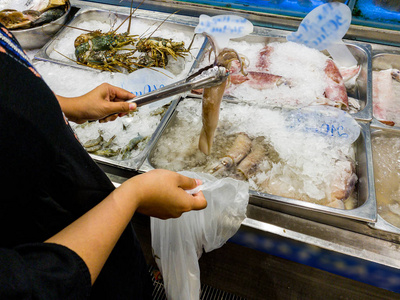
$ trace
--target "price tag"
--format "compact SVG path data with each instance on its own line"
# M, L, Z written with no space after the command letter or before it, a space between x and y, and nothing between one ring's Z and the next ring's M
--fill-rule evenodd
M318 6L309 13L308 13L299 26L298 30L288 35L286 40L303 44L311 48L314 48L321 51L326 49L330 53L332 57L339 65L348 67L358 65L356 60L342 40L350 25L352 16L350 8L345 4L337 2L332 2Z
M351 144L356 141L360 133L360 127L354 119L348 113L337 108L326 106L312 106L303 108L289 112L286 120L288 123L289 130L296 131L301 131L326 137L329 141L336 143L342 143Z
M115 85L116 85L132 93L136 96L140 96L152 91L156 90L167 85L171 84L176 81L176 77L170 72L162 68L146 68L140 69L127 75L118 73L114 74ZM149 104L149 105L153 105L158 107L165 104L170 102L172 97L165 98L166 99Z
M237 38L245 36L249 34L253 31L253 24L245 18L239 16L231 15L219 15L211 17L207 15L202 14L199 18L199 23L195 29L195 33L202 33L204 32L214 37L215 41L220 48L223 48L227 46L230 39L233 38Z

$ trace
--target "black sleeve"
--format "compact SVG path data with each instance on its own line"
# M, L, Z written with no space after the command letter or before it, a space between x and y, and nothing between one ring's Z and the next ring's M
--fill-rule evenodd
M0 264L1 268L0 283L0 299L86 299L89 297L91 288L91 280L89 271L83 260L73 251L66 247L57 244L45 243L36 243L19 246L13 249L0 249Z

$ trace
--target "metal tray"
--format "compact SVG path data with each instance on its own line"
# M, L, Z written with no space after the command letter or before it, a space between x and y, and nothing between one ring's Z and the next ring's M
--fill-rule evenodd
M362 121L371 121L372 117L372 79L371 46L368 44L353 43L345 42L350 51L354 56L361 67L361 69L356 82L355 88L347 91L349 96L359 100L360 108L357 112L350 114L356 119ZM261 43L266 45L275 42L286 42L286 35L291 32L288 31L255 27L254 33L245 37L231 40L233 42L244 42L248 43L249 50L251 49L252 45ZM198 62L195 67L201 66L204 59L208 60L208 51L202 51L199 55ZM238 49L234 49L239 51L240 54L246 55L246 51L241 51ZM322 51L325 55L329 56L328 52Z
M67 9L63 16L49 23L36 27L26 29L10 30L20 44L24 49L37 49L42 47L61 29L63 25L68 19L69 15L71 11L71 5L69 1L66 1Z
M357 170L358 182L356 186L357 198L357 208L347 210L334 208L307 202L250 190L250 203L262 207L268 207L279 210L286 207L291 207L301 211L309 217L313 218L312 214L317 213L327 214L336 217L365 222L376 222L376 206L374 185L372 165L372 157L370 143L370 139L369 124L361 121L357 121L360 127L360 135L354 144L356 150ZM174 113L168 121L165 128L160 129L158 136L147 158L139 170L144 173L155 168L151 161L163 133L174 123L177 113ZM201 111L192 111L191 113L201 116ZM188 131L192 128L182 128L182 130ZM181 102L186 100L182 98Z
M100 73L90 70L77 69L69 66L60 65L56 66L51 62L44 62L35 60L33 64L53 91L57 94L67 97L74 97L85 93L104 82L113 83L112 79L113 73ZM140 153L136 153L127 159L123 160L118 160L100 156L98 155L90 154L93 159L97 162L115 169L123 169L131 171L137 171L138 167L142 164L146 157L154 138L158 133L159 127L157 127L149 139L145 147ZM172 114L178 102L179 96L174 96L152 104L151 109L156 109L170 101L172 102L158 125L162 126ZM93 81L93 77L103 75L102 77L99 77L99 81ZM75 89L68 93L70 85L73 85ZM91 80L85 81L86 77L91 78ZM104 76L106 74L110 74L110 78ZM65 82L69 82L65 89Z
M382 188L377 183L376 186L377 197L376 195L377 202L378 216L377 221L373 223L369 223L369 227L391 233L400 234L400 228L390 222L390 220L386 218L384 214L380 213L379 209L380 205L382 205L381 201L385 201L386 200L380 197L380 193L386 191L380 190ZM371 127L371 142L373 146L375 136L376 137L382 137L390 139L393 137L400 138L400 131L396 129L392 128L382 128L381 126L377 127L373 125ZM396 159L398 164L398 157L393 157L393 159ZM389 178L391 174L384 174ZM397 217L393 212L392 217ZM377 171L375 168L374 172L377 173ZM400 220L400 216L397 216L399 220ZM373 154L374 157L374 151Z
M378 51L374 51L372 58L372 70L376 71L394 68L396 69L400 69L400 51L396 50L386 51L388 50L382 50ZM390 129L392 128L400 130L400 123L394 126L390 126L385 124L381 122L373 116L371 124L375 127ZM371 89L373 84L373 80L371 83Z
M56 63L84 69L97 70L77 63L76 64L75 51L73 43L67 44L64 42L72 37L75 38L84 33L90 30L94 30L93 25L86 23L86 27L82 26L86 22L97 21L100 26L105 26L103 32L111 29L108 28L116 29L119 23L115 25L118 20L124 20L128 18L130 14L109 10L102 10L89 7L84 7L79 10L71 21L61 30L41 49L37 53L34 58L38 60L50 61ZM169 38L172 38L175 42L177 36L183 36L187 41L186 46L191 43L194 33L194 27L189 24L179 24L168 20L169 14L158 13L154 12L154 18L149 17L148 14L142 14L139 12L135 12L134 17L131 18L132 22L131 27L130 34L135 35L150 35L151 31L145 31L150 27L154 28L164 22L152 36L156 37L168 31ZM204 41L204 37L197 35L190 54L195 57ZM177 74L179 70L171 72L178 76L183 77L187 75L190 69L184 69L181 74ZM173 61L171 58L167 71ZM123 26L127 27L128 19Z

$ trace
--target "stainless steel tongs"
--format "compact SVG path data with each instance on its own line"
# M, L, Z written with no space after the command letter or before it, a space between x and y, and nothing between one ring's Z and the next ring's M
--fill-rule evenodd
M226 68L211 65L204 68L189 76L185 79L176 82L140 96L138 96L125 102L136 103L138 107L158 101L171 96L178 95L185 92L195 89L205 88L214 86L218 85L228 78L229 72Z

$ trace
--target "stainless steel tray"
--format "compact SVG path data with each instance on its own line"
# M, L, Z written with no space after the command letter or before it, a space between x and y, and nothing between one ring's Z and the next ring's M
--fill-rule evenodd
M378 213L377 221L373 223L369 223L370 227L375 229L397 234L400 234L400 228L390 222L390 220L386 219L384 214L380 213L380 206L385 204L380 202L388 200L381 198L380 194L389 192L391 191L383 190L379 184L376 184L377 201L377 205ZM377 125L379 126L371 125L371 141L373 146L375 136L376 137L382 137L390 139L393 137L400 138L400 131L394 128L384 128L378 124ZM394 156L391 161L397 160L394 164L398 163L398 158ZM385 178L390 178L391 174L385 173ZM396 216L394 213L391 215L393 218L397 217L400 221L400 216ZM383 153L380 155L387 155L387 153ZM375 170L375 177L378 170ZM375 155L373 150L373 156L377 155L377 152Z
M82 95L103 82L106 82L117 85L112 81L114 74L110 73L101 73L88 69L79 69L64 65L58 65L54 66L53 62L39 61L35 60L33 64L53 91L57 94L67 97L73 97ZM136 151L128 159L117 159L109 158L98 155L90 154L95 161L112 169L121 169L132 172L136 172L147 156L155 137L159 135L158 130L163 127L165 123L172 114L178 102L179 96L173 96L158 102L150 104L151 110L155 110L160 107L169 102L171 103L155 130L147 141L146 145L141 152ZM86 141L77 133L78 138L84 143ZM148 123L142 125L151 128L154 126ZM134 135L133 138L140 132L139 128L136 133L132 131ZM97 80L93 80L97 76L102 76ZM93 122L90 126L96 126ZM74 86L73 90L70 86ZM72 124L73 128L76 125Z
M84 69L98 70L76 63L74 43L66 43L82 34L99 28L93 28L93 26L98 25L103 28L102 32L117 29L120 23L129 17L129 14L110 10L102 10L89 7L84 7L79 10L71 21L61 30L35 55L35 59L42 60ZM153 15L158 18L152 18L147 14L142 14L139 12L135 12L131 25L130 34L133 35L148 36L170 38L174 41L178 41L177 38L182 37L186 38L185 46L188 47L194 35L194 27L189 24L179 24L168 20L169 14L155 13ZM195 39L191 52L190 58L196 57L199 50L204 41L204 37L198 35ZM189 69L184 70L171 71L176 75L187 76ZM123 28L127 28L128 24L128 20L123 23ZM152 34L155 28L162 23L163 24ZM173 59L170 59L169 65L173 65ZM118 33L124 32L123 29L118 29ZM172 69L167 66L167 71ZM183 74L178 74L179 71ZM165 34L169 37L164 36Z
M354 56L361 67L361 69L356 82L355 88L347 91L349 96L359 100L360 108L357 112L350 114L356 119L362 121L371 121L372 117L372 74L371 51L371 46L367 44L345 42L350 51ZM243 42L248 43L249 50L251 49L252 45L261 43L266 45L275 42L286 42L286 35L290 33L289 31L278 30L255 27L253 34L240 38L230 40L233 42ZM208 50L200 53L198 61L198 65L201 65L203 60L207 60L209 59L204 57L209 54ZM246 51L242 51L240 54L246 55ZM329 56L328 52L322 51L325 55Z
M68 19L69 15L71 11L71 5L69 1L66 2L67 8L65 14L58 19L40 26L26 29L11 30L12 33L24 49L37 49L43 47L53 36L57 32L61 29L63 25Z
M91 154L90 155L93 159L93 160L102 165L105 165L112 169L111 173L117 174L119 173L117 169L121 169L132 172L138 172L139 169L148 156L149 153L161 132L162 128L164 128L169 119L173 113L178 102L178 99L174 99L171 103L167 111L161 120L159 124L154 132L151 136L143 150L137 155L127 160L121 160L119 161L97 155Z
M376 206L374 184L372 165L372 157L370 143L369 123L358 121L361 133L355 144L356 152L358 182L356 186L357 196L357 207L349 210L339 209L302 201L250 190L250 203L263 207L270 207L271 203L273 208L278 210L287 207L291 207L304 212L311 218L313 213L319 213L326 214L341 218L366 222L376 222ZM166 124L166 127L161 129L158 136L149 153L149 155L139 170L143 173L155 168L151 161L160 139L164 132L171 127L177 114L175 112ZM193 114L201 115L201 111L192 111ZM181 129L189 132L190 128L181 128ZM185 166L185 161L181 163ZM185 102L185 99L180 100ZM182 170L186 168L182 167Z
M372 58L372 70L377 71L394 68L396 69L400 69L400 50L381 50L379 51L374 51ZM387 125L381 122L373 115L371 124L375 127L390 129L392 128L400 130L400 123L393 126ZM373 88L373 82L371 82L371 88Z

